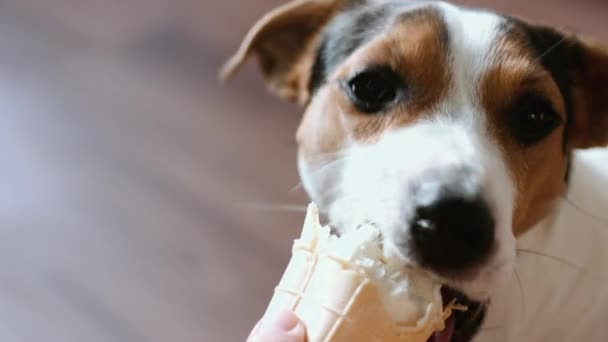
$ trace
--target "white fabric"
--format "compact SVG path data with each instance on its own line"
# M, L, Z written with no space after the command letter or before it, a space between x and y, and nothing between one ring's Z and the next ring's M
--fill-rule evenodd
M475 340L479 342L525 342L570 341L603 342L608 341L608 149L597 149L577 153L574 160L570 188L553 215L518 240L518 248L541 253L551 256L540 256L525 252L518 252L517 273L522 286L518 285L517 276L497 297L492 304L482 331Z

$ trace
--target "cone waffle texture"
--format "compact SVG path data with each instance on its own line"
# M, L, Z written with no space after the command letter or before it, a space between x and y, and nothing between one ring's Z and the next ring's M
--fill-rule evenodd
M410 283L410 287L393 297L385 295L390 293L390 287L384 286L356 258L357 248L345 249L337 248L337 240L349 239L346 235L339 238L330 235L329 228L320 226L317 206L310 204L301 238L294 241L292 257L268 307L267 314L285 307L295 312L305 325L309 342L348 341L365 341L426 342L433 333L444 329L444 321L451 313L450 305L444 311L440 291L440 284L427 278ZM399 312L390 309L391 301L398 303ZM424 296L412 295L417 290L423 290ZM410 277L424 277L416 272Z

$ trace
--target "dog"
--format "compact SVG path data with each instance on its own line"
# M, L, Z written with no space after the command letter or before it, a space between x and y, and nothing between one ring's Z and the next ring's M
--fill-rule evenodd
M571 166L580 158L574 151L608 145L608 53L595 44L551 28L485 10L437 2L398 0L294 0L272 11L256 23L222 73L227 79L250 57L255 56L270 90L280 97L300 104L306 108L297 133L298 167L304 188L333 226L342 231L369 223L381 229L385 253L432 271L444 284L444 300L456 299L470 308L454 315L453 327L432 337L431 341L608 341L608 327L603 323L608 313L608 291L603 290L606 279L591 272L589 267L606 269L608 238L583 233L576 225L589 220L590 215L577 216L576 205L567 201L568 188L594 177L608 185L608 177L600 179ZM608 203L604 190L586 185L598 198ZM559 252L572 253L575 263L555 256ZM545 250L558 251L551 256ZM570 217L562 214L574 210Z

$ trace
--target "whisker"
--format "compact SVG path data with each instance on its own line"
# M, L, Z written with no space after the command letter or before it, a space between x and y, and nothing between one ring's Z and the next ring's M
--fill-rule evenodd
M603 218L591 213L575 203L567 197L564 194L560 197L567 203L575 209L586 216L605 226L608 226L608 221Z
M348 159L348 157L343 157L332 161L315 170L310 174L313 176L319 177L322 173L327 171L334 167L340 163L346 162Z
M514 274L517 281L518 285L521 295L521 302L522 308L521 317L521 321L522 323L525 319L526 307L526 302L523 284L520 276L517 270L517 266L514 269Z
M348 160L348 157L342 157L327 163L326 164L311 172L308 176L314 179L320 177L325 173L333 169L333 168L338 166L339 164L344 162ZM291 195L296 191L302 189L303 189L303 184L301 181L292 188L288 191L288 194Z
M551 255L535 251L524 249L517 249L517 251L522 253L545 258L551 260L555 261L564 265L568 266L581 273L581 275L589 277L603 282L608 280L604 275L598 274L594 274L588 270L564 259Z
M311 158L312 160L323 159L330 157L343 156L347 154L352 148L346 148L334 152L324 153L320 153Z
M297 191L303 191L304 193L304 187L302 182L299 182L287 192L288 196L294 195L293 194Z
M550 47L536 58L536 62L540 61L543 58L550 53L555 49L560 46L563 42L567 40L570 37L565 36L560 39L560 40Z
M515 250L519 253L522 253L531 255L545 258L562 264L568 266L577 270L584 270L584 269L577 265L562 258L540 252L527 249L518 248Z
M287 204L260 203L244 203L240 205L245 209L250 210L270 212L284 212L301 213L305 213L307 209L307 205Z
M365 214L364 220L353 224L353 227L356 227L362 225L371 225L381 229L381 224L374 219L374 215L370 215L373 217L368 217ZM359 195L350 194L348 195L342 195L339 197L341 201L352 203L359 203L363 198ZM375 199L374 198L374 203L380 206L391 203L395 200L385 197L380 197ZM339 226L334 222L327 223L334 228ZM353 211L359 213L361 207L360 205ZM349 227L340 227L343 228L353 228Z

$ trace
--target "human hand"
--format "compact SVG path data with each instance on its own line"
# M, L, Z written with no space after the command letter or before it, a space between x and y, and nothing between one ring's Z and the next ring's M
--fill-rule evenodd
M262 318L253 329L246 342L306 342L306 333L304 325L296 315L290 310L285 309Z

